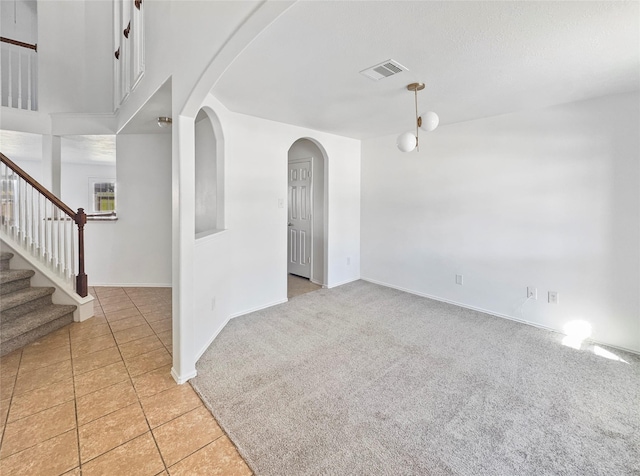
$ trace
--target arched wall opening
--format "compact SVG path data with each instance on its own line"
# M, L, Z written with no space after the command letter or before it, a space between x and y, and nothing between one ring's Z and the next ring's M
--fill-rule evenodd
M327 243L328 229L327 225L328 221L327 210L328 210L327 191L328 163L325 150L318 142L310 138L300 138L293 143L288 152L288 162L312 158L312 228L310 281L319 285L326 286L328 282L327 278L328 272L327 255L328 257Z
M212 234L225 228L224 184L224 140L220 123L215 113L209 108L201 108L195 119L195 235L196 239Z

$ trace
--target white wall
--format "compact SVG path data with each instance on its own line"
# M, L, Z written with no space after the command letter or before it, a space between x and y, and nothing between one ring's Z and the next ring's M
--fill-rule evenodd
M114 222L89 221L85 228L86 258L86 268L90 286L106 285L165 286L171 284L171 134L150 134L146 135L118 135L116 139L117 165L117 208L118 220ZM82 190L88 189L83 185Z
M172 91L174 104L179 104L180 108L174 107L173 111L179 111L183 106L186 96L214 56L230 37L260 3L255 1L229 2L184 0L179 2L173 1L142 2L145 26L145 70L143 78L119 110L119 125L124 125L162 84L170 77L172 78Z
M288 150L297 139L308 136L324 146L328 159L328 210L329 228L328 247L329 287L358 279L360 275L360 141L252 117L231 113L225 109L210 95L206 104L218 114L224 133L225 155L226 230L194 242L193 266L194 305L192 313L182 315L180 332L188 332L181 346L187 369L192 368L196 359L229 318L285 301L287 297L287 208L278 206L279 198L286 204ZM346 264L349 255L352 264Z
M70 1L51 0L38 2L38 56L39 110L43 112L85 112L90 113L113 112L113 64L112 37L113 11L112 2L108 0L80 1Z
M1 36L11 39L33 44L38 42L37 29L37 0L15 0L13 1L4 1L0 2L0 30Z
M115 63L113 33L113 2L109 0L76 1L52 0L37 2L37 20L34 15L27 20L26 13L36 2L23 0L17 4L21 18L25 18L20 40L38 42L39 83L39 111L55 113L113 113L113 68ZM182 106L194 84L227 41L262 3L258 1L225 2L177 1L142 2L145 27L145 70L143 78L121 109L118 124L123 126L168 78L173 76L175 100ZM13 2L2 1L3 31L12 32Z
M29 175L37 181L41 183L42 175L42 160L28 160L23 158L19 159L13 159L9 157L17 165L21 168Z
M92 194L89 184L90 178L116 178L116 164L83 164L63 161L61 165L61 200L73 209L83 208L86 213L92 213L92 207L90 201Z
M640 234L639 103L638 92L441 127L432 134L421 134L421 152L402 154L395 147L395 135L362 141L362 277L367 279L562 331L569 321L582 320L591 323L595 340L640 352L639 253ZM539 299L524 304L527 286L537 286ZM547 304L547 291L560 292L560 304ZM464 274L464 286L455 285L455 274Z

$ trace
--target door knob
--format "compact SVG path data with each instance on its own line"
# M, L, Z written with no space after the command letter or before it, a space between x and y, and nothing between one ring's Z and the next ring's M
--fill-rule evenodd
M289 228L290 227L294 225L292 223L288 223Z

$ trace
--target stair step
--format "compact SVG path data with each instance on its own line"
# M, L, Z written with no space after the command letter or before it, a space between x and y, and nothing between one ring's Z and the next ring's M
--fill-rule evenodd
M36 274L33 270L10 270L0 270L0 295L4 295L30 286L30 278Z
M0 355L5 355L16 349L36 340L53 331L73 322L73 313L77 307L73 305L61 305L51 304L36 310L25 314L19 318L6 322L0 323Z
M0 270L0 284L5 284L16 280L25 278L29 278L35 275L35 271L31 270L27 270L21 269L13 270Z
M22 289L0 296L0 321L4 322L35 310L40 307L46 306L51 303L51 296L56 289L52 287L29 287L31 288Z
M8 252L0 252L0 270L8 270L10 267L10 261L13 257L14 256L12 253Z

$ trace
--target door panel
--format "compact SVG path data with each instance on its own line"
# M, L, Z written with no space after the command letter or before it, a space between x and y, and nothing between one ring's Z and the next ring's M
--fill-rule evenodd
M289 162L288 213L289 219L288 226L289 230L288 237L288 273L310 278L311 274L311 250L312 224L311 215L312 205L311 158Z

